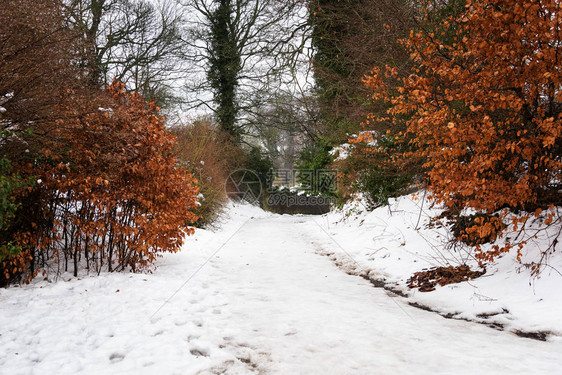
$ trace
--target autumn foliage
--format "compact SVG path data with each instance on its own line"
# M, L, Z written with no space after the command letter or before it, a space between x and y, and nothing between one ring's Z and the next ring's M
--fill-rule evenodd
M5 277L24 272L35 273L39 267L57 265L59 271L67 271L71 262L75 276L81 266L97 272L129 269L134 271L145 268L162 252L175 252L179 250L185 235L192 233L191 223L198 218L193 212L196 205L197 188L191 175L177 167L172 152L176 140L164 129L163 118L158 116L153 104L147 103L136 93L125 93L122 84L115 83L97 98L88 97L86 101L71 93L68 102L59 109L63 115L52 131L53 141L45 144L40 158L26 166L26 173L38 177L38 184L20 194L28 198L29 205L24 199L22 209L31 215L19 218L13 227L18 230L14 236L24 251L4 264Z
M520 228L531 218L541 216L546 226L557 219L552 208L562 203L562 102L560 58L562 17L558 0L536 1L491 0L487 1L467 1L465 11L443 18L438 25L415 32L405 42L416 65L411 75L401 79L394 68L376 69L365 80L375 99L389 104L388 116L401 131L400 136L410 149L402 158L422 160L425 172L425 181L435 201L445 203L458 217L467 208L480 213L461 234L476 243L478 238L500 238L507 224ZM477 245L477 258L482 262L490 261L503 252L509 251L513 244L507 239L505 245L496 245L486 250ZM433 10L427 6L425 21ZM401 85L395 90L397 79ZM370 120L376 124L376 117Z
M194 223L198 226L205 226L214 222L220 214L227 199L225 187L228 176L233 171L241 168L245 156L243 150L233 142L233 138L208 118L199 118L191 124L173 126L170 131L177 139L174 150L181 165L197 179L200 194L199 205L196 211L200 218Z
M93 272L130 270L135 271L146 269L162 252L177 252L181 247L184 236L193 232L191 225L199 217L194 212L197 205L198 183L174 158L175 138L165 128L165 120L154 103L147 103L136 93L126 92L124 85L116 81L106 89L93 84L88 79L89 55L83 53L86 42L81 34L69 26L64 4L61 0L29 1L8 0L5 7L0 7L0 150L0 285L16 280L28 281L40 271L73 272L75 276L81 271Z

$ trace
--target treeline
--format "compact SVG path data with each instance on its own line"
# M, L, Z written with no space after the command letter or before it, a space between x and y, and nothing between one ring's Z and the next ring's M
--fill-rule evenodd
M0 285L15 279L29 279L44 267L56 267L58 271L139 269L148 265L161 251L177 251L189 226L210 224L226 200L224 187L231 172L241 168L256 171L264 187L272 182L267 179L269 168L312 170L338 169L341 200L362 191L372 208L387 203L389 198L422 189L448 208L444 214L458 240L477 248L477 258L484 263L524 242L519 235L496 247L482 246L501 237L509 227L523 231L526 225L560 226L561 185L561 124L560 15L557 1L365 0L255 1L251 0L197 1L175 7L142 0L3 0L0 17ZM160 107L169 108L178 102L176 80L186 69L200 78L187 81L187 108L209 107L213 114L186 125L166 123ZM310 45L314 88L300 86L301 56ZM318 180L312 193L334 196ZM558 240L554 236L548 251L554 251ZM199 15L187 20L182 11Z
M318 0L313 2L311 21L314 26L313 42L316 47L314 66L325 129L324 141L333 146L346 142L351 144L352 156L336 163L351 189L343 193L366 192L373 207L386 203L390 197L426 187L435 202L444 204L447 208L445 215L458 240L476 247L476 257L482 265L515 247L520 256L527 237L520 234L532 223L535 227L562 226L557 207L562 206L562 74L560 59L562 17L558 1L513 0L373 1L340 1ZM546 246L544 253L555 251L560 230ZM483 246L502 237L501 245ZM504 237L508 228L516 234L511 238ZM542 268L540 263L533 266L533 272ZM366 90L371 100L363 100Z
M0 244L0 285L16 280L30 280L42 269L54 268L59 272L72 271L76 277L82 268L92 272L144 269L161 253L179 251L184 236L193 230L190 226L198 217L196 213L198 189L194 178L175 158L176 139L165 128L164 121L154 101L148 102L116 80L106 86L107 76L112 70L125 79L128 73L145 97L154 97L155 87L142 80L141 72L148 70L144 60L131 67L115 64L115 54L107 58L108 49L124 44L126 35L118 43L114 38L100 49L98 34L100 24L99 13L118 3L91 2L87 8L82 1L65 2L57 0L4 0L0 9ZM152 8L132 9L147 18ZM128 28L139 33L142 18ZM145 49L144 59L151 56ZM136 48L143 49L137 40Z

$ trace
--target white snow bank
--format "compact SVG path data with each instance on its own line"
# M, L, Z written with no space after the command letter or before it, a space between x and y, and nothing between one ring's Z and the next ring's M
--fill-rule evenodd
M548 374L559 370L562 339L539 342L463 321L447 320L437 315L408 306L403 298L392 296L363 279L345 274L328 259L317 254L337 247L325 231L364 264L387 266L384 271L388 276L417 269L424 245L415 248L416 236L408 228L407 202L395 202L390 213L361 214L337 225L333 223L339 216L312 217L268 214L251 205L230 203L219 230L200 230L188 238L182 253L164 255L152 274L105 273L97 276L74 279L67 275L56 284L37 279L29 286L0 289L0 374L308 374L491 374ZM411 256L411 261L398 262L400 256ZM381 220L390 221L393 226L383 225ZM425 264L433 263L426 257Z
M556 335L562 336L562 255L559 251L553 254L549 260L550 268L544 270L540 276L535 278L516 259L515 250L501 257L493 264L488 265L486 274L479 278L466 282L437 287L435 291L426 293L408 289L406 280L415 272L438 266L459 265L465 263L476 269L477 264L469 247L446 250L446 243L453 236L444 228L427 228L430 219L440 213L439 209L429 207L427 200L422 204L422 198L414 199L412 195L391 200L391 205L367 212L360 200L346 206L344 210L331 213L313 220L327 232L318 231L325 248L335 253L339 261L352 268L370 272L372 277L384 281L388 285L409 295L409 300L426 306L453 317L491 323L497 323L512 331L549 331ZM552 240L552 233L545 233L526 247L523 259L537 259L540 249L545 249Z
M225 297L212 287L213 280L208 275L210 267L207 263L217 249L247 220L268 215L257 207L230 203L219 235L213 231L197 229L195 235L188 238L182 252L165 255L159 260L152 274L110 273L73 278L71 274L65 274L55 282L49 282L38 276L30 285L0 289L0 374L195 374L227 362L232 362L232 369L245 369L246 365L228 350L221 348L223 337L236 334L237 328L226 329L207 324L215 318L225 302Z

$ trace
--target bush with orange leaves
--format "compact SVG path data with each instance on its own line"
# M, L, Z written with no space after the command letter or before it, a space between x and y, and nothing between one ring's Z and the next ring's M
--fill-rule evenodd
M50 126L48 139L43 137L41 156L23 166L20 170L39 179L37 184L20 192L20 214L14 222L14 238L23 251L3 263L3 272L6 279L22 275L27 281L43 267L55 267L58 272L72 271L76 277L81 267L94 272L145 269L162 253L179 251L185 235L193 233L191 225L198 217L194 213L198 191L194 178L178 166L173 154L175 139L164 127L164 121L153 103L146 103L137 93L126 93L122 84L114 83L103 93L85 96L70 92L67 98L61 99L65 104L58 108L60 115L54 126Z
M170 131L178 140L175 148L175 152L180 163L197 178L200 195L200 204L196 212L201 217L195 224L199 227L210 225L220 216L223 207L227 200L225 189L226 182L229 174L242 167L244 159L244 151L234 143L231 135L225 132L208 118L202 117L189 124L172 127Z
M458 215L469 208L486 217L471 221L471 225L464 229L463 236L472 237L471 243L479 243L478 238L500 238L508 223L512 229L521 230L535 216L542 217L543 225L561 225L561 219L553 207L562 205L562 99L561 38L562 18L559 1L509 0L468 1L462 13L445 19L431 31L412 32L406 43L417 66L409 77L403 78L399 90L391 90L397 77L396 70L389 67L384 72L377 68L364 80L373 93L373 98L390 104L389 114L399 126L405 121L407 130L401 135L415 151L405 154L405 158L421 158L427 171L426 181L434 199L445 204ZM477 244L476 256L482 264L515 247L515 242L504 237L504 243L485 248ZM526 241L517 242L520 251ZM432 12L429 4L425 13Z

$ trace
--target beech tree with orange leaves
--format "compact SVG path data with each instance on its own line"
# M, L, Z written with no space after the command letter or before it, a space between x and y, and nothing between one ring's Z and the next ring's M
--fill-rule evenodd
M385 72L378 68L364 80L376 99L382 99L391 105L388 114L397 124L406 122L406 130L400 136L415 150L402 155L407 158L421 158L427 171L426 183L435 201L444 203L459 216L465 208L475 209L478 214L463 218L467 224L460 234L463 240L477 246L477 258L484 263L511 249L515 244L506 238L505 245L495 245L485 250L479 245L500 237L508 225L523 226L533 217L542 217L546 226L560 220L553 207L562 205L562 53L562 16L558 0L505 0L473 1L467 0L464 12L448 17L430 30L412 32L406 43L417 66L407 78L398 78L395 69L388 67ZM399 90L390 90L395 79L401 79ZM430 14L433 8L426 3L425 13ZM525 244L519 241L519 249Z
M26 217L20 217L14 228L16 232L14 238L24 251L3 263L4 276L7 280L13 275L32 277L43 267L55 267L58 272L72 271L76 277L82 266L91 272L146 269L162 252L175 252L180 250L184 236L193 233L191 225L198 217L194 212L197 205L197 183L188 172L178 167L173 151L176 139L164 128L164 119L158 115L154 103L147 103L136 93L125 93L123 84L115 82L99 95L86 97L70 92L69 97L59 109L61 116L51 131L52 141L43 143L42 157L27 165L25 174L38 177L38 184L22 191L22 211L27 213ZM27 205L25 197L31 198Z
M19 280L28 281L42 269L53 268L58 273L73 272L75 276L83 269L93 272L146 269L162 252L177 252L181 247L184 236L193 232L191 225L198 218L196 214L198 188L196 180L174 158L175 137L166 130L164 120L154 102L146 103L138 93L126 93L122 83L115 82L104 90L87 84L87 68L82 65L83 39L69 25L63 2L59 0L9 1L0 11L0 76L0 281L0 285Z

